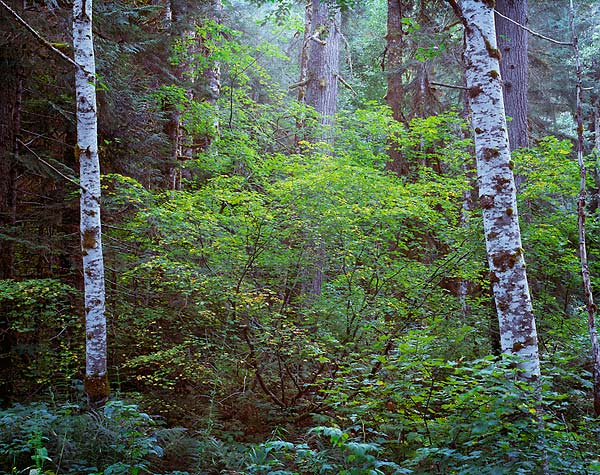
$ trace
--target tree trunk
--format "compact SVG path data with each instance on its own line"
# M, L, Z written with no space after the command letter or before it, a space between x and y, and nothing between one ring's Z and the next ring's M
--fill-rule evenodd
M496 44L493 9L490 3L473 0L463 0L459 8L465 28L466 45L465 49L466 75L475 141L480 202L482 209L487 253L499 322L501 344L503 352L517 355L523 359L521 367L525 379L536 380L540 374L537 334L526 274L516 203L516 195L504 109L499 64L500 55Z
M96 79L92 29L92 0L75 0L73 6L73 36L74 58L79 66L76 71L75 80L77 111L77 150L80 163L80 183L82 188L80 203L80 226L83 263L86 325L86 366L85 389L89 401L92 406L102 405L108 397L109 392L107 372L107 346L106 333L104 268L101 237L100 203L101 193L97 135Z
M513 119L508 123L509 142L512 150L528 146L528 32L511 22L496 14L496 32L498 47L501 53L500 72L503 79L503 89L505 101L506 114ZM527 26L528 20L527 12L528 8L528 0L496 0L496 8L498 12L522 25Z
M184 52L176 69L175 74L180 84L186 88L186 100L191 102L197 99L194 88L198 75L195 66L195 56L200 55L208 56L211 52L203 45L203 39L197 36L197 23L189 18L193 15L188 11L190 6L185 2L171 1L167 2L166 15L172 17L166 22L176 29L176 41L180 42ZM182 113L176 105L173 109L168 126L168 132L172 145L172 165L169 170L170 188L175 189L181 189L183 179L191 178L189 171L181 168L181 164L193 159L195 151L206 149L210 144L211 138L208 134L203 137L195 137L187 130L185 122L182 118ZM221 86L220 81L220 68L218 63L214 63L201 72L206 92L202 95L201 99L215 105L220 95ZM221 12L223 8L221 0L210 0L210 7L211 11L207 19L219 24ZM218 123L215 115L214 129L218 128Z
M388 105L392 111L392 115L395 120L406 123L407 121L402 112L402 106L404 98L404 86L402 76L404 43L403 36L404 34L402 20L404 16L404 11L403 0L387 0L387 23L386 48L382 65L386 75L387 81L387 92L385 98ZM394 172L400 176L405 176L409 173L410 169L409 165L395 145L393 140L389 140L389 160L387 164L387 169Z
M341 18L340 11L332 11L325 0L313 0L309 39L308 43L307 78L305 101L307 105L312 106L320 115L320 122L324 128L322 140L329 143L333 143L334 137L333 129L337 107L339 62L339 54L341 35L339 30Z
M23 90L23 82L18 55L4 47L0 53L0 75L3 79L3 84L0 90L0 279L9 279L14 277L14 245L12 240L16 221L17 177L18 156L19 152L18 136L20 129L21 106Z
M584 138L583 115L583 74L578 45L578 39L575 28L573 0L570 0L570 15L572 35L572 41L575 52L576 72L577 82L576 86L577 92L577 108L576 112L577 126L577 153L580 172L580 187L578 203L578 216L579 250L583 287L588 318L588 328L590 336L591 347L593 383L593 406L595 415L600 417L600 352L595 318L596 308L594 301L587 256L585 220L586 222L586 198L587 194L586 183L586 169L584 161Z

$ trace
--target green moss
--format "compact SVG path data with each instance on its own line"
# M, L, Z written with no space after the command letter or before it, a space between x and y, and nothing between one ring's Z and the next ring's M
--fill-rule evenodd
M496 79L500 77L500 73L499 72L495 70L492 70L488 72L488 74L492 79Z

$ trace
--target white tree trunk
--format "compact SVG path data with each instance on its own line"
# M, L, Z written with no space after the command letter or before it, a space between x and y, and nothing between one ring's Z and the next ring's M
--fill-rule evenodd
M520 356L523 360L522 368L524 379L536 380L540 374L537 334L526 273L516 203L516 195L504 108L499 63L500 54L497 48L492 2L472 0L462 0L461 5L466 41L465 55L467 84L472 114L472 124L475 140L480 201L483 213L486 247L499 321L502 352Z
M101 238L100 199L101 193L97 135L96 78L92 31L92 0L75 0L73 7L73 35L74 57L78 66L75 79L77 112L77 152L80 163L80 181L82 189L80 203L80 225L85 295L86 335L86 372L85 389L91 404L101 404L108 396L104 269Z

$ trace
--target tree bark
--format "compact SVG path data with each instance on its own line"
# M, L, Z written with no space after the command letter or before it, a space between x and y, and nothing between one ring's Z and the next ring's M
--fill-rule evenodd
M577 130L577 154L580 173L580 188L578 202L578 217L579 251L583 287L588 318L588 328L590 336L592 364L593 386L593 406L596 417L600 416L600 353L596 323L596 308L593 295L587 256L586 235L586 199L587 195L586 180L586 169L584 161L584 138L583 115L583 75L574 20L575 15L573 1L570 0L570 17L572 36L572 41L575 54L576 72L576 97L577 103L576 108Z
M167 17L166 23L172 27L177 41L181 42L184 53L175 72L178 82L186 88L186 100L190 102L196 100L195 86L198 76L194 63L197 55L209 56L210 52L204 45L202 38L197 36L197 22L189 19L193 16L189 11L189 5L185 2L170 0L165 13ZM181 168L181 164L193 158L196 151L205 149L210 145L211 139L210 134L203 137L195 137L187 130L185 122L182 118L182 113L176 105L172 110L170 120L167 127L172 146L172 165L169 169L169 180L171 189L181 190L182 180L191 178L189 171ZM200 99L215 105L219 97L221 88L220 77L220 68L218 63L213 63L201 72L205 88L205 92ZM210 0L210 13L207 19L219 24L220 14L223 8L221 0ZM214 128L218 128L218 123L215 116Z
M321 137L324 142L333 143L334 139L334 133L333 129L337 107L339 64L339 54L341 35L339 29L342 16L338 10L333 11L325 0L313 0L310 27L310 34L308 44L308 52L305 103L315 109L320 114L320 122L324 129Z
M85 388L91 406L102 405L108 397L109 392L107 372L107 342L106 333L104 268L101 235L100 203L101 193L97 133L96 79L92 29L92 0L75 0L73 6L73 37L74 57L78 67L75 74L75 81L77 112L77 153L80 163L80 182L82 188L80 202L80 227L83 264L86 325L86 365Z
M407 121L403 114L402 107L405 91L402 76L404 44L404 34L402 20L404 16L404 9L403 0L387 0L387 25L386 48L382 65L386 75L387 83L386 103L392 111L393 118L397 121L406 123ZM394 140L389 140L389 160L386 168L400 176L408 175L410 168L406 160L394 144Z
M509 142L512 150L523 147L527 147L529 142L528 113L528 32L498 15L496 15L496 32L498 47L501 53L500 72L503 79L503 89L505 101L506 114L512 118L508 125ZM528 6L528 0L496 0L496 10L500 13L522 25L527 26L528 20L527 12Z
M14 244L12 240L16 218L17 192L17 174L19 147L18 140L21 117L21 106L23 91L23 80L18 54L8 48L3 48L0 52L0 75L3 79L3 83L0 89L0 233L5 236L0 236L0 279L9 279L14 277Z
M526 274L517 210L516 195L504 108L499 63L500 54L496 42L493 10L490 2L463 0L459 8L465 28L465 49L466 75L475 141L480 203L482 207L487 254L499 322L502 352L518 355L523 361L521 365L523 379L536 380L540 375L537 333Z

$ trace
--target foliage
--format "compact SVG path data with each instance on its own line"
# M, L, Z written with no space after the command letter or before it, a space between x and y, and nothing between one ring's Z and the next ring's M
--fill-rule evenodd
M79 371L82 353L82 326L78 316L75 301L77 294L74 288L55 279L32 279L23 281L5 280L0 281L0 309L2 334L0 338L3 355L0 377L4 381L3 398L21 398L31 390L67 393L71 391L71 381Z
M426 108L416 100L420 75L459 85L456 48L459 24L436 10L441 2L407 2L405 65L407 121L397 123L382 103L385 75L380 69L386 2L375 0L356 4L345 30L353 62L344 73L357 95L343 97L333 144L319 143L318 117L312 109L293 100L286 86L297 78L294 54L300 46L302 11L288 2L277 2L273 15L279 26L236 1L223 22L203 19L198 2L185 2L190 21L168 26L160 5L126 1L97 5L101 124L99 132L103 158L103 230L106 257L111 389L143 406L114 401L98 412L86 412L78 405L58 402L79 400L84 340L78 289L76 187L61 184L30 151L22 150L18 232L15 237L18 279L0 281L0 370L6 402L47 401L0 410L0 471L11 474L31 468L47 473L132 474L302 473L349 474L593 473L598 470L598 424L589 416L591 379L577 255L576 206L578 175L568 142L549 136L512 155L519 184L519 214L543 357L544 381L539 389L520 380L513 360L488 356L496 351L497 337L479 211L471 198L474 179L471 146L462 119L445 104L457 98L434 90ZM22 141L64 174L73 176L71 101L62 70L36 64L29 74L23 116L50 117L46 122L27 118ZM189 161L176 160L168 129L174 113L179 114L181 132L199 138ZM399 177L386 170L391 146L414 165L412 176ZM203 71L221 67L221 96L209 97L203 89ZM593 275L598 269L597 209L589 221ZM584 36L588 73L593 75L596 29ZM550 98L566 102L564 77L549 90ZM179 167L184 175L181 189L171 189L168 172ZM193 23L197 41L179 34ZM531 21L553 23L549 16L536 15ZM193 64L181 78L177 68ZM551 52L544 61L567 53Z
M49 474L53 473L110 475L143 473L149 467L148 456L153 455L162 455L162 449L152 431L155 422L135 406L119 401L111 401L99 412L82 412L81 408L73 404L68 404L52 407L42 402L25 406L19 404L0 412L0 473L21 473L33 464L34 468L43 469L40 473Z

